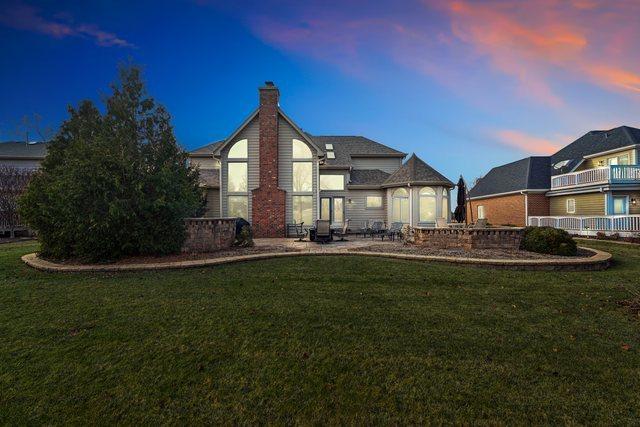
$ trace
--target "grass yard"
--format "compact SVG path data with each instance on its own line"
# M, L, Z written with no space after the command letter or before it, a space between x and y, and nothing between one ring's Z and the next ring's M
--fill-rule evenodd
M107 274L50 274L34 271L22 264L18 256L38 249L31 243L0 245L0 424L125 423L257 423L262 421L285 423L418 423L427 421L451 423L539 423L636 424L640 422L640 320L615 303L640 291L640 247L594 242L588 245L614 253L616 265L608 271L588 273L516 272L359 257L291 258L184 271Z

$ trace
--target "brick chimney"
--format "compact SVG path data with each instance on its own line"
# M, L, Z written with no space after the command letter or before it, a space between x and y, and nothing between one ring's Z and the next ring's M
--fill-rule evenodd
M285 198L286 192L278 187L278 117L279 89L271 82L267 81L264 86L259 88L259 187L252 191L252 226L255 237L286 237Z

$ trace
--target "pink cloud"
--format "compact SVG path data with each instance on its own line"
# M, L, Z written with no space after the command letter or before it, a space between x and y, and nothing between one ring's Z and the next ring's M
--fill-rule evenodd
M82 37L92 39L97 45L108 47L114 46L123 47L134 47L134 45L112 33L101 30L97 26L90 24L84 24L74 25L71 18L68 14L56 15L59 20L55 20L43 18L37 9L28 5L21 3L15 3L5 6L0 15L0 24L16 29L35 32L56 38L75 37ZM62 22L63 18L66 22Z
M556 141L527 134L523 132L515 130L500 130L495 132L495 136L500 144L517 149L526 153L545 155L550 155L554 153L564 146L569 141L564 141L564 138L558 138L563 140L561 141Z

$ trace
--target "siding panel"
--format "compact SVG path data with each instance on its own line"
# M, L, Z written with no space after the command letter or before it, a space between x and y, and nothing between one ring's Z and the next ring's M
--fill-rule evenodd
M569 216L600 215L605 215L605 194L601 193L591 193L587 194L579 194L563 196L556 196L550 197L550 216ZM566 199L575 199L576 203L576 212L573 214L567 213L566 206Z

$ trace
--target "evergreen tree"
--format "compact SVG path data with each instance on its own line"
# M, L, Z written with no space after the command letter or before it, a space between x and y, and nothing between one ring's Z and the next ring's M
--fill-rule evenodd
M103 115L90 101L83 101L77 109L69 108L69 117L51 143L41 169L32 180L21 200L21 216L37 233L42 245L42 255L58 259L77 258L89 261L107 261L130 255L160 255L179 251L184 241L184 218L194 215L200 205L202 194L198 186L198 171L187 166L187 154L181 150L176 141L168 112L148 96L137 67L126 67L120 69L120 81L112 86L113 93L106 101L106 110Z

